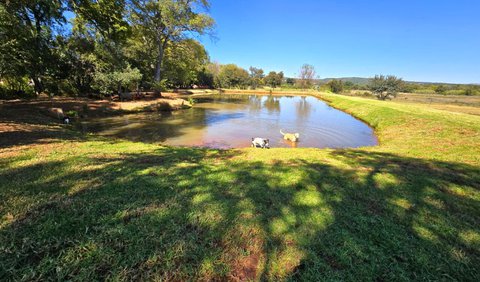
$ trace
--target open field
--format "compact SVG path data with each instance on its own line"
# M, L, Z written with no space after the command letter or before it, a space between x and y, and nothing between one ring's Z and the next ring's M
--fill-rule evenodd
M430 94L398 93L400 94L390 102L396 103L425 105L430 108L444 110L452 112L464 113L476 115L480 115L480 96L478 95L469 96L463 95L450 95ZM276 88L271 92L268 90L263 89L259 90L246 90L228 89L221 91L224 93L263 94L282 95L318 95L321 93L312 89L303 91L299 89L288 89ZM343 95L356 97L360 97L368 99L377 100L369 91L361 90L353 90L351 91L346 91ZM202 94L202 90L197 92L194 89L193 94ZM203 91L208 94L212 91ZM369 95L364 95L366 93Z
M126 280L155 279L162 280L284 280L441 280L480 281L480 116L454 111L430 107L428 103L390 102L328 94L318 94L333 106L346 111L375 127L380 146L356 149L331 150L307 149L237 149L228 151L170 147L80 135L45 118L9 114L8 107L3 105L0 115L0 125L8 124L15 135L29 137L15 142L0 142L0 280L95 280L99 279ZM43 135L34 135L22 126L32 126ZM0 141L7 140L12 133L0 132Z
M480 115L480 96L469 96L461 95L463 96L449 95L425 94L400 93L395 101L397 102L408 103L412 103L427 104L431 108L450 111L455 112L472 114L476 115Z

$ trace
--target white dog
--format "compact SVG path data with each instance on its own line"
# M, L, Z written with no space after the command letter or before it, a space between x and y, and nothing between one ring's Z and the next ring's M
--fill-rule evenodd
M266 149L270 148L269 143L269 139L267 139L256 137L258 138L252 138L252 147L256 147L265 148L263 149L268 148Z
M280 132L283 136L285 140L288 140L294 142L298 142L299 137L300 137L299 133L284 133L281 129Z

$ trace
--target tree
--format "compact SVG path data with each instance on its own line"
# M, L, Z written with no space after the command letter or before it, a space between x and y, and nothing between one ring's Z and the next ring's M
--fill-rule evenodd
M164 79L166 79L168 86L186 88L190 87L198 82L199 73L203 70L209 59L206 50L198 41L191 39L188 39L177 42L172 42L168 45L172 44L166 50L164 61Z
M59 93L67 93L68 95L81 96L94 92L93 85L95 70L95 65L92 59L92 55L95 49L94 42L82 37L79 37L72 33L71 35L58 41L60 42L58 51L62 59L62 64L61 69L64 75L61 80L54 81L59 84Z
M296 82L294 78L287 78L286 81L287 84L291 86L293 86Z
M0 5L0 35L1 33L0 45L2 49L0 57L0 74L3 76L12 76L20 79L26 75L33 82L36 94L38 94L44 91L45 81L51 77L55 77L59 58L54 50L57 46L56 38L57 28L62 25L65 21L63 14L65 8L62 0L25 0L21 1L3 1Z
M280 86L283 81L284 76L283 72L280 72L278 73L274 71L271 71L265 78L264 80L266 85L268 85L273 88L275 88L278 86Z
M218 79L220 84L220 87L225 88L232 88L236 87L245 88L248 84L249 78L249 74L245 69L241 68L234 64L229 64L221 66L220 71L218 75Z
M125 18L126 10L126 0L69 0L70 9L75 13L75 18L73 18L73 24L71 40L73 45L79 45L74 47L73 63L87 67L83 80L92 83L92 87L104 94L112 90L108 81L103 81L103 79L113 79L113 89L117 89L118 82L120 74L131 68L126 51L128 44L128 40L132 34L132 30L128 22ZM78 73L79 76L83 74Z
M142 76L138 69L134 68L132 69L128 64L127 67L119 71L109 72L105 72L98 71L95 75L95 84L102 94L107 95L112 93L115 89L120 96L122 92L122 88L127 88L132 87L133 84L141 80Z
M264 72L263 69L259 68L256 68L251 66L249 69L250 75L250 87L251 85L252 89L256 89L258 86L262 84L264 76Z
M220 72L222 67L218 62L213 62L206 65L206 72L212 76L213 80L213 86L217 88L221 88L220 76Z
M377 75L372 79L370 80L369 87L375 96L380 100L392 99L392 97L396 97L397 93L402 89L404 82L402 79L392 75L385 76L383 75Z
M359 88L357 87L359 86L350 81L342 81L344 88L348 90Z
M112 87L107 80L112 80L112 84L117 85L132 73L139 72L142 78L141 84L147 88L152 87L157 90L164 86L185 87L197 83L213 86L217 76L210 72L207 66L209 59L203 45L190 38L209 32L213 27L213 21L207 14L208 0L5 0L0 2L0 71L2 96L17 92L35 92L58 93L62 92L77 95L99 91L112 91ZM76 16L71 19L71 25L67 25L63 14L67 9Z
M439 85L435 88L435 92L438 94L445 94L447 90L447 87L444 85Z
M334 79L330 81L329 80L328 85L330 89L333 93L338 93L336 94L343 92L344 88L344 84L342 80L338 80Z
M214 75L210 72L209 71L206 66L203 66L201 70L198 72L197 79L199 85L203 87L207 87L213 89L215 85L215 80Z
M464 94L468 96L476 95L477 93L475 89L473 88L475 87L469 86L464 90Z
M277 73L277 82L278 86L281 86L284 81L284 75L283 71L281 71Z
M146 50L152 54L154 67L154 82L159 83L162 78L162 69L164 60L165 50L168 46L170 42L177 42L183 40L192 34L198 34L202 35L211 30L214 24L213 19L205 13L197 12L201 9L208 9L209 5L208 0L165 0L161 1L155 0L128 0L129 19L133 24L133 28L138 30L142 37L142 42Z
M316 74L315 69L313 65L305 64L304 64L301 69L298 81L299 85L302 89L310 88L313 84L313 78L314 80Z

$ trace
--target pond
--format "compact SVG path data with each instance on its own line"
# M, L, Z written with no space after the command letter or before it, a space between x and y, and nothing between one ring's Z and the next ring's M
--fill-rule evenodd
M147 142L156 142L176 146L195 146L215 148L238 148L251 146L251 137L269 138L271 147L353 148L364 146L372 146L377 144L377 139L372 129L365 123L343 112L330 107L324 102L316 98L308 96L239 95L217 95L195 98L196 103L192 109L171 112L139 113L107 118L93 119L82 122L81 127L84 132L89 132L104 136L115 137L136 141ZM284 132L300 133L299 142L295 143L283 139L280 133L281 128Z

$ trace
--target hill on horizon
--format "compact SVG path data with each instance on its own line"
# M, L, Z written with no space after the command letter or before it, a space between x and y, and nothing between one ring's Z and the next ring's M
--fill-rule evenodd
M359 77L342 77L338 78L324 78L315 80L321 84L325 84L329 82L334 79L343 81L344 82L350 82L359 85L367 85L369 82L371 78ZM418 84L445 85L480 85L480 84L476 83L458 83L438 82L431 82L411 81L406 81L407 83Z

